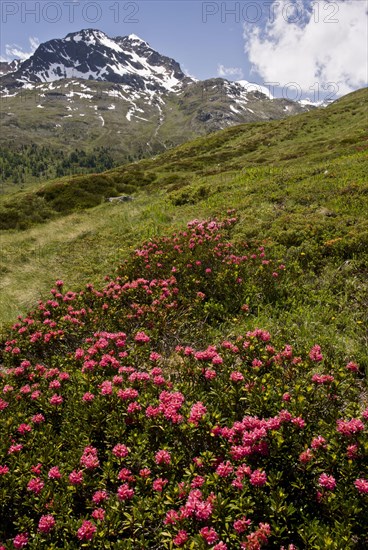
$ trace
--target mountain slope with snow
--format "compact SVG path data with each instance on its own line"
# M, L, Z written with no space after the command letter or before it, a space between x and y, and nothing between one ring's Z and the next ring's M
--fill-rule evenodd
M199 81L185 75L177 61L156 51L146 42L134 34L112 38L97 29L86 29L41 44L30 58L22 62L4 65L0 83L0 95L3 108L0 114L0 146L13 148L34 143L72 151L76 149L90 150L94 147L108 147L116 161L152 155L190 139L237 124L282 118L310 110L313 106L282 99L273 98L267 89L245 81L231 82L221 78Z

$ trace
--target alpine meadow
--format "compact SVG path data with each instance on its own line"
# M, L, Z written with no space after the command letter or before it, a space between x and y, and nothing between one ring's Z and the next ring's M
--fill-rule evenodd
M274 99L241 84L211 81L204 100L200 82L190 81L174 60L160 56L134 35L112 41L102 33L88 31L95 49L85 70L103 99L84 89L83 76L59 72L54 50L70 57L73 40L80 43L82 34L71 33L56 47L42 45L33 57L0 78L5 97L0 122L5 132L0 203L0 420L0 549L193 550L363 550L368 548L368 181L367 87L320 107ZM39 56L45 55L67 90L48 89ZM98 62L108 47L116 53L116 66L104 81L98 81ZM137 67L135 77L117 79L126 60L125 47ZM149 62L157 91L144 74ZM109 82L114 84L117 100L112 109ZM24 94L21 104L19 82L28 82ZM73 79L77 97L67 95ZM61 124L54 138L49 138L56 123ZM78 111L86 112L82 128ZM37 132L41 139L32 147Z

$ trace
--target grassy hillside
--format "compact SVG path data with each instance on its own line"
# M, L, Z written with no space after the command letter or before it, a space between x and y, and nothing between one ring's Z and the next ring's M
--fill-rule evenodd
M0 550L25 549L172 550L176 548L206 550L359 550L368 547L368 436L367 348L368 298L368 165L366 123L367 90L361 90L324 109L278 122L235 127L189 143L157 157L100 174L55 180L2 198L1 264L0 433ZM105 195L131 192L132 202L104 203Z
M152 99L151 95L136 92L121 85L104 82L88 82L76 79L66 79L52 83L37 84L33 90L22 90L16 95L5 95L2 99L2 107L0 114L0 183L4 191L13 191L33 183L61 176L97 172L128 162L150 157L191 139L240 123L278 119L313 108L300 105L284 99L269 100L257 92L248 93L246 101L239 108L239 90L231 90L230 84L221 79L212 79L191 84L179 94L172 93ZM102 149L107 158L105 164L99 153Z
M87 285L83 291L72 292L58 279L49 297L13 325L2 353L3 364L0 373L0 545L2 549L23 548L119 550L172 550L176 548L205 550L320 549L339 550L365 548L368 542L367 515L368 400L364 390L362 362L332 359L338 343L332 336L326 343L321 333L310 348L298 337L287 341L281 331L273 338L267 330L257 328L264 312L289 308L291 298L298 298L292 309L301 305L300 295L293 293L293 285L300 283L292 256L281 262L268 245L253 246L233 238L238 220L230 210L224 218L189 222L184 230L144 242L102 286Z
M25 232L15 228L1 233L1 288L3 297L0 314L3 323L10 322L18 312L23 312L45 293L55 278L60 277L74 289L90 280L97 282L144 239L182 225L192 218L220 214L229 208L236 208L240 219L237 232L239 238L267 242L276 255L288 259L293 267L290 282L292 291L285 302L272 311L259 310L259 320L272 328L285 331L290 335L300 334L309 342L319 335L329 342L333 337L342 353L364 355L362 346L366 341L367 244L368 226L366 215L368 209L366 108L367 90L362 90L343 98L327 108L279 121L238 126L191 142L157 157L94 176L67 178L32 188L29 192L2 198L1 217L3 227L15 223L17 227L32 227ZM135 200L126 204L109 204L102 202L104 196L133 191Z

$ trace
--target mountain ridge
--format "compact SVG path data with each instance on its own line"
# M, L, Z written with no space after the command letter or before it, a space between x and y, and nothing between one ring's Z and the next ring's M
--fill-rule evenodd
M221 78L199 81L185 75L178 62L157 52L145 41L133 34L111 38L98 29L84 29L40 44L32 56L23 62L13 64L13 71L0 77L0 95L3 107L0 117L0 145L5 151L1 179L8 184L15 182L27 185L39 178L51 178L61 174L53 169L53 158L61 149L68 156L78 149L88 155L95 150L105 148L116 164L154 155L191 139L237 124L282 118L311 110L314 106L273 97L265 88L245 81L234 82ZM20 167L29 161L9 165L8 158L21 147L28 147L33 144L51 151L45 159L45 170L32 170ZM74 165L64 171L75 169L76 173L87 170L82 166Z

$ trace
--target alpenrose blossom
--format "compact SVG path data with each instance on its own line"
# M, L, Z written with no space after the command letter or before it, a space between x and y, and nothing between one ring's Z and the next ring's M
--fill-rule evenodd
M61 479L62 477L62 475L58 467L56 466L50 469L48 473L48 478L51 479Z
M27 490L36 494L39 494L42 490L44 487L44 482L39 478L33 478L28 482L27 486Z
M173 544L176 546L180 547L184 545L188 539L188 535L186 531L184 530L180 530L177 534L173 540Z
M102 521L103 521L105 517L105 510L101 508L97 508L92 512L92 516L95 520Z
M342 434L346 436L350 436L354 434L364 430L364 425L363 423L360 419L354 418L348 421L346 421L341 419L337 420L337 431Z
M258 470L255 470L250 476L250 481L251 485L258 487L264 486L267 481L267 476L265 472L262 472Z
M247 530L247 529L251 523L251 520L246 518L244 515L243 517L235 521L234 520L233 526L234 530L239 534L240 534Z
M359 371L359 367L356 363L351 361L346 365L346 369L352 372L357 372Z
M78 539L84 541L91 541L97 529L95 525L90 521L86 520L82 522L82 526L78 529L77 534Z
M50 404L56 406L58 406L62 404L63 402L63 398L61 395L55 394L49 399Z
M38 525L38 531L42 533L47 534L54 528L56 522L54 517L51 515L42 515L40 519Z
M16 536L13 540L13 545L15 549L21 549L28 545L28 533L23 533L16 535Z
M309 354L310 359L315 362L320 362L323 360L323 356L321 352L321 347L318 345L314 345L316 346L313 346Z
M217 533L212 527L208 527L206 526L200 530L200 533L203 538L208 544L212 544L217 541L219 537Z
M79 485L83 483L83 471L77 471L73 470L69 475L69 481L71 485Z
M117 494L119 500L121 501L130 500L134 495L134 489L129 487L128 483L126 483L118 487Z
M336 485L336 481L334 477L333 476L329 476L325 473L323 473L319 478L319 486L332 491L335 489Z
M108 499L108 495L107 491L102 490L98 490L93 494L92 499L93 503L98 504L99 504L102 502L103 502Z
M155 480L154 479L152 486L153 486L153 490L160 492L162 492L162 491L166 484L167 486L168 481L167 479L159 478Z
M129 451L127 447L123 444L119 444L115 445L112 451L112 452L115 456L119 458L123 458L127 456L129 453Z
M159 450L155 455L155 461L157 465L163 464L168 465L169 465L171 460L171 456L169 452L165 450Z
M368 494L368 480L361 478L354 480L354 484L357 490L361 493Z

